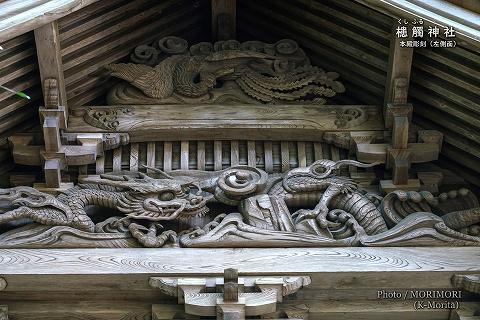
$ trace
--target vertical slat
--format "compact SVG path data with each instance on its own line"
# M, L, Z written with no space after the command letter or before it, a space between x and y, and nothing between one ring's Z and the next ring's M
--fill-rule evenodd
M198 141L197 144L197 169L200 170L205 170L205 142L203 141Z
M315 142L314 145L314 153L315 161L320 160L322 160L324 158L323 153L322 144L319 142Z
M236 0L211 0L212 16L212 38L214 41L236 39Z
M148 142L147 145L147 166L154 168L155 166L155 148L156 150L155 142ZM147 173L151 173L152 171L147 169Z
M139 144L137 143L132 143L130 146L130 159L129 166L131 171L138 171L139 163Z
M180 165L182 170L188 170L189 168L189 142L187 141L183 141L181 142L181 146Z
M331 148L331 156L332 154L331 158L332 158L331 160L335 161L339 161L340 159L340 151L338 147L332 145Z
M290 161L289 146L289 142L287 141L282 141L281 144L281 156L282 172L285 172L289 170L290 168Z
M122 155L122 147L119 147L113 150L113 161L112 168L114 172L118 172L121 171Z
M171 171L172 169L172 142L165 142L164 145L164 158L163 167L164 171Z
M248 166L255 167L256 167L256 154L255 145L255 141L249 141L248 140L247 145L248 161L247 159Z
M105 170L104 169L105 157L103 156L96 158L96 174L103 174Z
M265 171L268 173L272 173L273 171L273 151L272 142L270 141L265 141L264 144L265 164Z
M80 165L78 168L79 172L79 176L86 176L88 173L88 165Z
M214 141L214 169L215 171L222 170L222 141Z
M239 142L235 140L236 141L231 141L231 166L235 166L239 165Z
M306 149L305 142L297 142L297 150L299 167L306 167Z

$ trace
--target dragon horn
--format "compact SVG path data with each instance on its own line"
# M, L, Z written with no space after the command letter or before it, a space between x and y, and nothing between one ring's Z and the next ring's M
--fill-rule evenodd
M352 165L358 167L366 168L375 166L380 164L379 162L375 162L370 164L364 163L358 161L347 159L343 160L337 161L333 167L334 168L336 169L342 166L347 165Z
M148 169L154 172L159 174L160 176L160 178L168 179L172 179L173 180L175 178L170 175L159 169L145 165L142 164L141 166L144 168Z

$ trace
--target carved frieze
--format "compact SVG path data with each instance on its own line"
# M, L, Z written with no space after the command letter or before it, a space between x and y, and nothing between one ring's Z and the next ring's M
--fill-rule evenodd
M166 37L147 45L138 46L131 55L131 63L112 64L106 66L113 76L127 81L113 87L108 95L109 104L196 104L200 103L289 104L324 104L327 99L345 91L343 84L338 79L338 73L325 71L312 65L305 53L294 40L287 39L281 40L273 44L256 41L239 42L235 40L221 41L214 43L200 42L189 47L186 40L175 37Z
M435 196L426 191L394 191L384 197L369 193L350 179L337 175L342 166L371 167L376 164L366 164L351 160L319 160L309 166L293 169L281 175L269 175L262 170L245 166L238 166L216 172L194 171L175 171L169 174L154 168L148 168L154 177L138 172L127 172L86 177L76 186L57 196L50 195L29 187L17 187L0 190L0 199L10 205L0 215L0 226L27 219L34 222L0 234L0 247L156 247L171 246L194 247L257 247L316 246L468 245L480 246L480 208L474 195L465 189ZM87 208L93 205L111 209L113 215L102 222L94 223L91 213L87 214ZM192 229L179 228L182 224Z

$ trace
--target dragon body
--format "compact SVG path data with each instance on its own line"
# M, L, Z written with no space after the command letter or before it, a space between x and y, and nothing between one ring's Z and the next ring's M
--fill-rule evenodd
M376 164L365 164L351 160L332 161L320 160L309 166L293 169L283 174L269 175L261 169L244 166L238 166L216 172L194 171L177 171L170 175L154 168L148 168L160 177L154 178L138 172L127 172L122 175L109 174L84 178L81 183L57 196L50 195L29 187L18 187L0 190L0 200L9 202L10 209L0 214L0 224L22 219L28 219L39 224L50 226L64 226L92 233L127 232L141 244L148 247L162 247L167 241L175 243L179 240L175 231L169 230L157 234L162 221L188 220L205 216L209 210L208 206L220 203L242 213L220 214L200 230L192 231L206 236L219 230L236 233L243 239L248 236L239 233L242 227L244 232L265 234L274 238L278 235L256 229L291 232L284 237L291 238L291 234L326 235L328 242L340 240L352 236L352 232L361 233L368 237L380 237L402 223L407 216L412 215L438 225L438 230L449 236L475 242L479 232L480 212L476 196L472 201L472 207L456 211L446 211L438 199L427 192L412 192L396 191L382 197L364 192L350 179L340 176L336 171L345 165L361 167L370 167ZM95 225L85 209L90 206L95 206L113 209L121 213L124 217L112 217ZM238 217L244 217L243 225L234 230L227 221L238 221ZM452 192L450 196L465 197L470 192L462 189L458 193ZM442 211L443 217L434 214L435 210ZM226 235L217 239L225 239Z

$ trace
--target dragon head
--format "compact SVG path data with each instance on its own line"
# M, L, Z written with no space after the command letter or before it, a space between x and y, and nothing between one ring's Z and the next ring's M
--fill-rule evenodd
M152 178L142 173L138 173L138 177L133 177L129 175L120 176L108 174L99 176L101 178L87 178L82 182L94 183L100 185L110 186L126 190L126 192L122 192L117 202L117 209L131 218L136 219L144 219L154 221L181 219L186 219L205 215L208 211L206 204L206 199L200 195L201 191L200 187L192 180L174 178L158 169L148 168L160 174L160 179ZM199 190L195 195L190 191L191 186Z
M337 171L343 166L348 165L365 168L372 167L380 163L365 164L354 160L345 159L347 160L334 161L326 159L316 161L307 167L300 167L289 171L283 178L283 187L290 192L295 192L295 189L300 188L304 189L307 188L315 189L319 181L327 181L328 178L331 184L335 179L335 181L347 183L351 183L350 179L338 176L336 176Z

